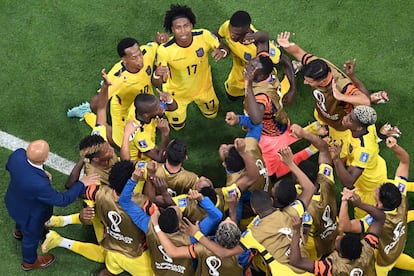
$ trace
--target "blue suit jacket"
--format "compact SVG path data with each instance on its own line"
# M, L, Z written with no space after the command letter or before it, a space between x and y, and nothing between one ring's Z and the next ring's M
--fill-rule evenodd
M48 177L44 171L31 165L27 160L26 151L20 148L13 152L9 157L6 167L10 174L10 183L5 196L5 200L6 206L11 217L23 228L29 228L35 231L43 227L44 222L53 214L53 205L60 206L66 206L76 200L77 197L85 191L84 187L82 183L78 181L72 188L65 192L61 193L53 189Z

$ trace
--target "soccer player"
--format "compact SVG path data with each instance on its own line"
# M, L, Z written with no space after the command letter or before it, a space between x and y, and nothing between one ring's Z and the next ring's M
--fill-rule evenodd
M307 215L302 216L304 226L309 227L305 232L307 236L305 247L308 252L310 259L317 260L324 256L329 254L334 250L335 240L338 234L337 214L338 216L335 190L335 186L332 160L330 156L328 144L323 140L317 136L308 132L298 125L291 125L292 134L299 138L304 138L314 145L319 151L318 161L319 163L319 170L314 162L307 160L302 161L298 166L305 173L315 186L315 190L307 210Z
M245 249L252 248L258 249L260 253L270 267L272 273L281 273L281 275L309 275L304 270L295 268L289 264L289 258L291 234L291 216L301 217L310 201L314 190L314 186L306 176L297 166L293 160L293 155L290 148L287 147L282 149L280 153L282 160L291 170L297 177L303 189L303 191L296 200L296 190L293 182L285 181L278 181L272 191L275 198L272 200L268 193L262 190L256 190L252 192L251 199L251 204L252 208L258 216L251 223L243 234L240 240L240 244L231 249L225 248L199 234L195 234L197 232L197 227L193 227L188 223L187 233L195 235L200 242L221 258L227 257L242 253ZM278 208L272 206L275 200ZM303 253L306 254L306 250L302 248Z
M157 68L167 68L166 73L161 76L155 76L164 80L163 91L169 91L178 104L178 109L173 112L165 112L170 124L175 130L179 130L185 126L187 107L191 102L195 102L204 116L208 118L216 118L219 107L219 101L215 93L212 81L211 69L208 58L208 53L212 50L212 55L216 61L220 60L227 55L227 51L221 48L217 37L209 31L205 29L193 29L196 23L196 17L189 6L178 5L171 5L169 10L165 13L164 24L165 31L175 34L170 40L159 47L157 51Z
M359 105L342 119L343 128L350 130L351 134L347 140L343 140L343 145L349 145L346 157L345 163L339 158L343 146L336 141L330 148L331 155L336 172L343 186L352 189L355 187L359 188L356 192L364 203L371 204L375 204L374 192L376 188L387 180L387 168L385 160L379 154L378 138L375 125L377 117L376 111L371 106ZM367 214L357 208L355 210L355 218L362 218Z
M167 254L173 258L187 258L197 261L197 266L195 275L242 275L243 267L244 263L239 265L238 256L234 256L226 258L221 258L217 256L200 243L193 244L186 246L176 246L163 231L158 231L156 233ZM213 239L216 241L222 246L229 249L234 248L239 242L241 236L241 232L235 221L228 217L220 223ZM154 225L158 224L159 213L155 212L151 217L151 220ZM233 204L229 204L229 213L236 212L237 201ZM185 217L183 221L187 221Z
M186 145L182 139L176 138L169 142L165 152L166 159L165 163L158 166L156 171L155 176L165 179L168 187L172 196L183 194L187 194L190 189L194 189L196 183L199 179L198 175L192 172L187 170L183 167L183 163L187 158L187 149Z
M165 157L164 152L169 142L169 133L170 131L167 120L163 119L162 117L165 111L173 111L177 109L177 102L169 94L159 91L160 99L153 95L149 94L141 94L137 95L134 101L135 110L134 119L129 121L125 127L123 140L120 154L122 160L143 161L153 160L161 163L165 162ZM157 127L161 133L161 139L159 147L156 144L156 131Z
M124 160L119 162L114 165L109 176L110 185L94 185L87 189L86 194L87 198L96 202L95 210L97 214L101 219L104 225L104 237L100 242L100 246L96 245L87 244L90 250L103 251L106 268L99 275L117 275L125 271L133 275L154 275L151 266L151 259L141 232L130 219L123 209L119 206L118 201L119 195L130 177L137 179L141 177L143 173L142 168L136 168L132 162ZM79 242L63 238L53 231L50 231L42 246L42 250L47 251L57 246L66 248L73 251L72 248L75 243L79 244ZM141 194L134 194L134 203L144 207L149 216L158 208L148 200L147 197Z
M408 208L406 195L407 189L406 189L409 170L409 164L410 160L409 155L402 147L398 145L394 137L388 137L386 141L386 146L393 151L400 161L393 180L389 180L385 183L375 189L375 194L376 206L384 211L386 217L384 227L379 240L376 257L376 269L377 275L387 275L390 270L394 267L411 271L414 271L414 259L403 252L407 238L407 214ZM348 212L340 212L339 221L339 226L342 231L346 232L363 233L372 224L373 220L372 216L367 216L361 219L357 219L349 220Z
M252 123L256 125L263 124L263 128L259 143L269 176L275 175L277 179L288 173L289 169L281 162L278 153L281 148L290 145L299 139L290 135L289 126L290 122L280 102L280 96L272 83L274 78L272 74L273 68L273 64L267 53L260 53L259 56L249 62L246 67L244 73L244 77L246 81L246 88L245 109L249 116ZM298 163L308 158L315 153L311 148L307 148L295 154L295 162Z
M179 222L182 218L182 213L177 206L171 206L162 211L158 220L158 227L151 223L150 216L134 203L131 198L133 191L138 179L133 176L127 183L119 198L119 203L133 221L146 235L147 244L151 255L153 271L158 275L194 275L194 269L191 260L184 259L172 258L167 254L157 237L156 232L161 230L169 235L176 245L189 245L198 241L193 237L191 237L179 231ZM208 197L204 197L195 190L190 190L189 196L198 200L200 205L207 210L208 216L200 222L201 231L208 234L218 224L222 217L221 213L213 204Z
M122 59L116 63L108 73L108 81L112 84L109 90L108 95L112 125L112 129L109 129L108 141L113 142L113 145L120 149L122 143L124 127L127 120L128 110L133 107L133 102L136 95L143 93L154 94L152 84L159 87L161 82L152 76L157 72L153 70L153 64L159 43L165 42L167 37L166 34L158 34L154 42L147 43L146 45L139 45L136 39L129 37L123 39L118 43L117 48L118 55ZM95 127L96 118L89 108L89 104L83 104L68 111L68 117L78 117L85 118L86 122L93 128ZM97 99L100 95L95 95L91 100L91 107L95 112L97 108ZM160 75L163 69L158 69Z
M361 105L370 105L370 98L356 86L349 77L329 61L317 57L305 51L294 43L289 41L290 36L289 32L279 33L277 39L277 43L281 46L290 54L304 65L302 72L304 76L304 84L308 84L312 87L315 100L315 118L324 125L328 125L329 131L329 135L332 140L341 141L341 139L345 141L347 136L351 135L349 131L341 123L342 119L354 106ZM349 145L345 145L341 157L345 156Z
M290 264L297 267L321 276L324 275L376 275L374 261L375 263L374 250L378 243L378 240L384 225L385 215L383 211L373 206L361 202L360 197L344 187L341 206L341 210L348 210L348 200L360 208L371 214L374 220L363 239L356 235L351 234L347 234L343 236L339 236L336 240L336 250L328 256L316 261L301 256L300 248L301 228L302 223L300 219L296 217L292 217L293 223L293 233L290 257Z
M224 39L232 54L233 58L233 63L231 71L225 83L226 92L228 97L233 100L239 97L244 97L245 93L245 83L243 77L243 71L249 61L255 58L260 50L258 50L258 38L266 32L258 31L251 23L251 16L245 11L238 10L234 13L229 20L224 22L216 33L218 37ZM280 89L282 96L284 105L290 105L294 100L296 93L296 84L292 64L289 58L281 52L277 46L273 42L269 42L267 32L263 51L268 52L273 64L280 64L283 68L285 76L281 83L275 77L275 87Z

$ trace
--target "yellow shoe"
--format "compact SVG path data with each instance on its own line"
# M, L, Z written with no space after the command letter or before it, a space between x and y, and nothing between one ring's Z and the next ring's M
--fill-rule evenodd
M45 253L52 249L56 247L60 244L63 239L57 232L50 230L46 236L46 238L44 242L42 243L41 248L42 252Z
M45 222L45 226L48 227L63 227L64 225L64 217L62 216L56 216L52 215L49 220Z

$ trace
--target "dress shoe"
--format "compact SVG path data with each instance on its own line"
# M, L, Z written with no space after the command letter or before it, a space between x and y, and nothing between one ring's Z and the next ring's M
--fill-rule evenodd
M13 233L13 237L18 240L21 240L23 237L22 232L16 229L14 229L12 235Z
M46 254L42 255L39 255L36 260L35 263L32 264L22 263L22 269L26 271L30 271L31 270L44 268L48 266L54 262L55 260L55 256L51 254Z

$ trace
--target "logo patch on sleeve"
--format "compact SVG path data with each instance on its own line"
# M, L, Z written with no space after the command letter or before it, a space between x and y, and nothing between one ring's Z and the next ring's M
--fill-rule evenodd
M250 61L251 59L252 58L250 53L245 52L244 54L244 58L246 61Z
M269 55L273 57L275 56L275 52L276 52L275 48L271 48L269 52Z
M368 216L364 219L365 221L368 225L371 225L374 220L372 216Z
M323 170L323 175L327 176L327 177L331 176L331 169L327 167L326 166Z
M305 212L302 217L303 224L304 223L306 223L311 221L311 217L310 213L306 212Z
M369 158L369 154L368 153L362 152L360 156L359 161L366 163L367 162Z
M138 141L138 143L139 147L143 148L147 148L148 146L146 142L146 140L142 140Z
M405 184L404 184L400 182L399 181L397 188L398 186L399 191L402 193L404 193L406 187Z
M178 199L178 207L187 207L187 199L185 198L182 198Z

